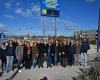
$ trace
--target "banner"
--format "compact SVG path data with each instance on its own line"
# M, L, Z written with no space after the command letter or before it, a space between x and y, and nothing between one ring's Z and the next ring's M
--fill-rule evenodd
M99 15L98 26L97 35L98 33L97 38L97 51L99 51L100 45L100 9L99 11Z
M60 8L59 3L60 5L59 0L41 0L41 15L44 16L57 17L61 16L60 15L59 10Z

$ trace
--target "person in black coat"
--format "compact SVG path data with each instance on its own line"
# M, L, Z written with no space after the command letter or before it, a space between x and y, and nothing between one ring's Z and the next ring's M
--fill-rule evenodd
M54 65L55 65L55 44L53 40L51 40L51 45L50 49L51 55L51 64Z
M13 66L13 71L16 67L17 61L15 53L14 53L14 57ZM15 50L18 45L17 39L14 39L13 43L14 49L14 50L15 52Z
M7 72L13 69L13 61L15 53L15 50L13 44L13 40L9 40L9 44L6 48L6 60L7 58L6 70Z
M87 59L88 55L87 57L87 52L90 48L90 47L89 43L87 39L83 39L81 46L81 57L82 67L85 67L87 64L88 57Z
M3 52L2 45L0 45L0 59L1 63L0 68L2 72L3 70Z
M72 66L73 64L74 66L74 56L76 48L73 40L72 39L70 46L69 44L69 48L68 59L68 65Z
M22 64L23 62L23 67L25 67L27 58L27 41L24 41L23 48L23 59Z
M43 69L44 67L43 68L44 59L45 47L45 45L43 41L42 39L40 42L39 40L37 46L39 51L38 60L38 68L42 67Z
M66 67L67 59L67 44L65 40L64 42L61 46L61 63L62 67Z
M30 69L32 65L32 47L30 46L30 42L27 42L27 50L26 54L25 67L26 69Z
M0 53L1 65L2 71L6 69L6 58L5 47L5 43L2 43L1 47L0 48Z
M45 48L46 52L46 56L47 64L47 69L48 67L52 67L51 63L52 65L52 61L51 54L52 54L51 51L52 51L51 48L52 47L51 44L51 40L49 40L49 43L47 43Z
M59 43L56 39L55 46L55 56L54 54L55 58L55 66L58 66L60 64L60 60L61 48Z

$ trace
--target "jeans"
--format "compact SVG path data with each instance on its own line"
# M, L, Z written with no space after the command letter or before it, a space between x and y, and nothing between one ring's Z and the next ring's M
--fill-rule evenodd
M47 67L51 66L52 62L50 53L48 53L47 56Z
M55 56L55 65L59 64L60 62L60 58L59 53L56 53Z
M80 54L74 54L75 61L75 65L79 65L80 59Z
M13 64L13 60L14 56L6 56L7 62L6 67L6 71L12 70Z
M33 68L35 68L36 67L37 59L34 59L33 57Z
M18 70L22 69L23 67L22 60L18 60L17 63Z
M87 59L88 61L87 53L81 53L81 61L83 66L87 65Z

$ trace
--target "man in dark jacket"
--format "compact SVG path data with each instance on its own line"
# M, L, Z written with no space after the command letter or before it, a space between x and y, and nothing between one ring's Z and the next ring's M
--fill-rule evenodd
M51 45L50 49L51 55L51 61L52 65L55 65L55 44L53 40L51 40Z
M6 64L6 60L5 47L5 43L1 43L3 44L0 46L0 55L1 63L1 67L2 69L1 68L2 71L5 70Z
M88 39L83 39L81 46L81 55L82 67L85 67L87 64L87 52L90 48L90 46L87 40Z
M6 60L7 58L6 70L7 72L11 70L12 70L13 64L14 55L15 51L14 48L12 39L11 41L10 39L9 44L6 48Z
M51 64L52 64L51 59L51 41L49 39L49 43L46 44L46 49L45 47L46 51L46 55L47 65L47 69L48 67L52 67Z
M38 60L38 65L39 69L41 66L43 69L44 57L45 49L45 45L43 41L44 40L42 40L38 42L37 46L39 51Z
M2 66L1 68L2 64L1 63L2 63L3 51L3 50L0 45L0 69L1 71Z
M74 65L75 62L74 57L75 52L76 48L74 41L72 39L71 44L69 47L69 53L68 58L69 56L69 63L67 63L71 66Z

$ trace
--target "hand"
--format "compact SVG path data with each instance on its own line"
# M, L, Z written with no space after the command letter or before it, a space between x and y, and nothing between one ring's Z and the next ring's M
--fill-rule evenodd
M64 54L64 52L61 53Z
M18 61L18 56L16 58Z
M54 56L54 54L51 55Z
M58 54L61 55L61 53Z

